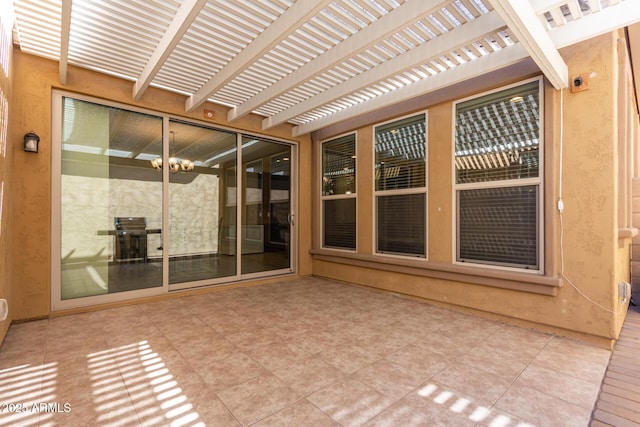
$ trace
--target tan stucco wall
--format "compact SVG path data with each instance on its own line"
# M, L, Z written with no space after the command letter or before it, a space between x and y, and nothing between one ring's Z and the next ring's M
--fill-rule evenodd
M51 239L50 231L51 209L51 90L56 88L157 111L202 121L205 108L215 112L215 120L206 120L211 124L299 142L300 171L298 184L302 190L310 187L311 150L308 137L291 138L291 126L280 126L266 133L261 130L261 117L249 116L231 124L226 123L227 108L207 103L190 114L184 114L185 96L152 88L146 91L139 102L134 102L131 96L133 83L82 69L70 67L66 86L59 85L58 63L14 51L15 76L13 88L15 102L12 106L13 128L9 140L20 141L24 133L33 130L41 137L39 154L30 154L16 149L14 163L15 197L12 209L15 215L13 239L11 246L11 257L14 268L11 276L14 320L31 319L49 315L51 284L50 270L52 261L50 257ZM296 222L300 239L298 254L298 275L307 275L311 273L311 263L308 255L311 238L311 220L299 214ZM301 190L299 200L299 211L309 212L311 199L307 191Z
M568 65L570 76L593 72L588 91L576 93L564 90L562 103L564 107L563 194L564 203L563 224L564 258L560 252L560 219L555 207L557 201L560 151L560 93L546 84L545 149L551 151L545 156L550 163L545 183L546 205L546 225L553 234L547 236L547 277L557 277L564 262L564 278L556 296L549 296L441 279L384 271L383 267L374 269L333 263L322 257L314 260L314 274L419 297L467 310L479 311L490 317L498 317L510 322L528 325L609 345L618 334L626 306L620 303L617 293L617 282L628 279L629 240L620 242L618 238L617 202L617 95L618 33L611 33L562 50L561 54ZM423 107L428 110L428 157L429 161L428 206L428 246L429 262L452 264L453 256L452 151L452 101ZM372 126L358 128L358 254L372 254L372 195L370 179L373 161L371 144ZM469 95L478 91L470 86Z
M13 140L9 137L12 126L12 87L13 71L11 31L13 26L13 20L8 14L9 8L0 10L0 74L0 298L8 301L9 309L8 318L0 323L0 345L8 329L14 314L14 308L11 287L12 280L11 259L11 241L12 219L11 209L12 203L12 160L14 145Z

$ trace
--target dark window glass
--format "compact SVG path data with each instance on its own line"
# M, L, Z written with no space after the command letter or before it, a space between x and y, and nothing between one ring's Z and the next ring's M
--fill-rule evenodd
M324 142L322 146L323 177L322 190L322 195L325 196L345 194L353 194L357 191L355 187L356 149L355 133L330 141Z
M538 185L464 190L458 191L458 225L459 233L458 248L460 261L470 260L489 263L537 269L539 265L538 246Z
M322 197L323 211L322 246L329 248L356 250L356 134L350 134L322 143Z
M425 237L426 233L426 193L410 194L383 196L377 196L377 253L383 253L410 255L420 257L426 257Z
M324 212L323 213L324 223L323 246L333 248L356 250L356 198L347 198L345 199L340 199L324 200L323 205Z

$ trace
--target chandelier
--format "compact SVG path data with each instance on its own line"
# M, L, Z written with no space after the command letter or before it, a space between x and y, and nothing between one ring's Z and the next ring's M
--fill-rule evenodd
M187 159L173 156L168 159L169 171L172 172L176 172L180 171L187 172L193 170L195 165L193 161ZM162 169L162 157L158 157L150 161L152 165L156 170L161 171ZM172 136L173 144L172 144L175 150L175 131L170 131Z
M170 172L177 172L180 170L187 172L193 170L195 165L191 160L174 157L170 157L168 160ZM158 157L150 161L152 165L156 170L161 171L162 169L162 158Z

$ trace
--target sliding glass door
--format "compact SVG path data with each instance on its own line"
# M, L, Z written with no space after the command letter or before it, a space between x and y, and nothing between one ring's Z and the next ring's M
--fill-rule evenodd
M60 300L67 300L158 287L162 286L162 253L158 248L161 244L163 187L161 175L149 167L149 161L135 158L134 154L144 147L144 153L157 157L162 155L162 119L154 116L105 106L65 97L62 101L60 204Z
M241 242L242 250L241 271L243 275L278 270L286 271L290 269L290 241L292 216L290 194L291 159L292 157L291 146L270 141L244 137L242 146L243 176L244 180L243 190Z
M287 143L253 137L156 114L112 105L101 105L89 99L79 99L54 92L54 120L58 125L54 132L53 173L60 178L54 181L52 193L52 259L57 260L52 267L52 308L56 310L154 295L181 289L228 283L241 280L292 272L292 244L293 227L292 178L294 146Z
M169 284L190 283L237 276L237 263L235 250L229 250L230 238L235 242L236 207L235 196L235 176L228 171L235 172L237 157L237 138L236 134L171 120L169 124L169 221Z

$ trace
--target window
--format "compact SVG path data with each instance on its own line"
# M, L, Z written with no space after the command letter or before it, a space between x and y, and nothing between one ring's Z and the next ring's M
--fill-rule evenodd
M426 149L427 145L426 128L426 113L425 113L376 126L374 132L375 166L376 244L376 253L402 255L426 258L426 201L427 184Z
M322 142L322 214L323 222L322 243L323 247L330 248L352 250L356 250L356 138L354 133L331 140Z
M455 105L455 151L454 156L457 215L457 261L497 265L537 270L541 270L541 201L542 197L541 160L542 143L541 128L541 87L540 78L530 82L460 102Z

